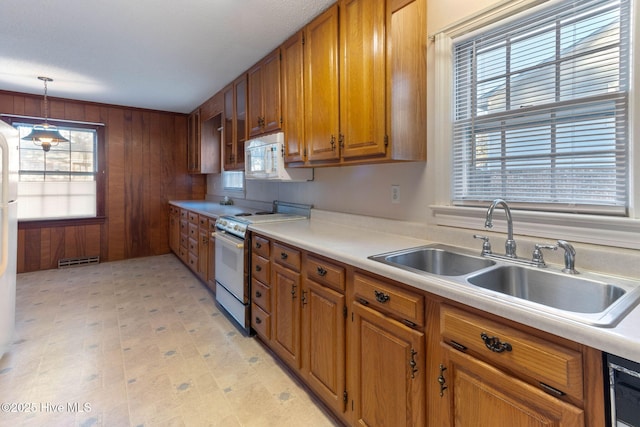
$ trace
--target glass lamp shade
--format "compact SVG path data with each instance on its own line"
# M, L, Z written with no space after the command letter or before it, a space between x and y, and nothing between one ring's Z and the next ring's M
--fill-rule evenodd
M56 145L61 142L67 142L69 140L61 135L55 126L50 125L46 124L34 126L30 134L22 138L24 140L32 140L35 145L41 146L45 152L49 151L52 145Z

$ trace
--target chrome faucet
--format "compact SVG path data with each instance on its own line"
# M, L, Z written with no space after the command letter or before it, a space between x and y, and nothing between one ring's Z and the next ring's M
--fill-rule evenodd
M580 273L575 269L575 257L576 253L574 247L568 242L564 240L557 240L557 246L565 250L564 256L564 260L565 266L562 272L570 274L576 274Z
M505 211L507 223L507 239L505 243L505 253L507 257L512 258L517 258L516 251L516 243L513 237L513 225L511 213L510 209L506 202L502 199L495 199L491 204L488 209L486 213L485 228L493 228L492 216L494 210L497 205L502 205Z

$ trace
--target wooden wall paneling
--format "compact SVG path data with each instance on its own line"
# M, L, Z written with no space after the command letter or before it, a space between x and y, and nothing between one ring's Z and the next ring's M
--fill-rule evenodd
M166 143L168 138L163 135L161 126L163 122L167 121L168 116L157 114L152 114L149 123L150 128L149 135L149 155L148 153L150 174L149 181L149 195L148 200L150 209L149 226L149 255L157 255L169 252L168 241L168 222L166 202L163 198L165 177L164 175L162 158L164 154L162 148Z
M14 98L12 95L0 93L0 112L8 113L14 110Z
M105 223L86 226L79 228L61 226L18 229L18 271L22 272L57 267L58 259L73 256L87 256L100 255L102 261L118 260L131 257L165 253L169 251L167 238L168 220L165 207L169 200L188 199L203 199L206 194L206 175L188 175L186 165L187 116L183 114L161 112L78 101L50 98L49 119L74 120L105 124L103 138L100 142L107 165L103 178L105 182ZM0 91L0 113L44 117L43 96ZM137 236L134 242L126 239L127 233Z
M85 105L83 104L74 103L68 102L64 102L64 118L67 120L83 121L87 121L85 111Z
M27 229L25 235L25 260L24 271L36 271L40 269L40 259L41 237L41 233L39 229Z
M51 268L50 266L52 261L51 249L52 247L51 232L52 228L42 228L41 231L40 254L40 265L39 269L43 270Z
M109 136L108 156L109 166L107 187L109 188L107 192L109 201L107 207L107 221L109 230L108 260L112 261L125 259L125 248L124 244L125 228L125 223L124 180L125 176L124 153L124 116L122 110L117 108L110 108L108 116Z
M26 244L26 230L20 229L18 230L17 245L17 272L25 272Z
M57 267L58 260L65 258L65 239L66 235L65 231L65 227L51 227L50 230L50 262L48 268L52 269Z
M69 226L64 228L64 258L75 258L84 255L85 243L84 231L84 227L80 226Z

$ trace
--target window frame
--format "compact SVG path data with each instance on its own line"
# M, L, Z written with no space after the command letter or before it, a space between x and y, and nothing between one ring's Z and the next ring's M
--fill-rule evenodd
M105 126L103 124L51 119L47 119L48 123L56 126L60 129L70 128L79 129L88 129L95 130L97 139L96 146L96 153L97 159L95 180L96 184L96 215L92 217L69 217L50 219L22 219L18 221L19 229L27 229L53 227L75 225L86 225L101 224L105 222L105 211L106 205L105 201L106 189L106 160L105 156L106 134ZM23 124L37 125L43 123L44 118L17 116L7 116L3 115L2 119L12 125Z
M433 104L439 107L433 110L432 120L435 125L429 143L430 159L438 159L432 163L431 176L438 181L430 206L433 218L429 220L432 225L484 231L484 219L487 207L455 206L452 201L452 178L453 170L452 147L453 99L453 39L464 36L468 37L477 31L481 31L504 20L514 19L518 13L526 11L534 12L533 8L543 7L554 0L512 0L501 2L442 29L430 36L434 71L431 75L433 92ZM554 239L562 238L579 242L626 248L640 249L640 186L634 183L640 180L640 156L633 154L640 151L640 124L632 119L640 109L640 97L635 94L636 88L640 86L640 73L631 60L629 80L630 85L628 106L629 110L629 198L628 217L603 214L599 215L548 211L538 211L514 204L512 211L517 234ZM640 58L640 44L635 42L640 36L638 25L640 8L637 0L630 3L630 36L632 41L630 51L632 58ZM506 224L498 220L496 231L506 230Z

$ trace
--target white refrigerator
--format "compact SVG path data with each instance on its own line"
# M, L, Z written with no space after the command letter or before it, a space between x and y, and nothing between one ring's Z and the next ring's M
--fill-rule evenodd
M1 170L0 177L0 232L0 358L8 352L13 340L15 325L16 278L17 238L17 187L19 135L17 130L5 122L0 121L0 166Z

